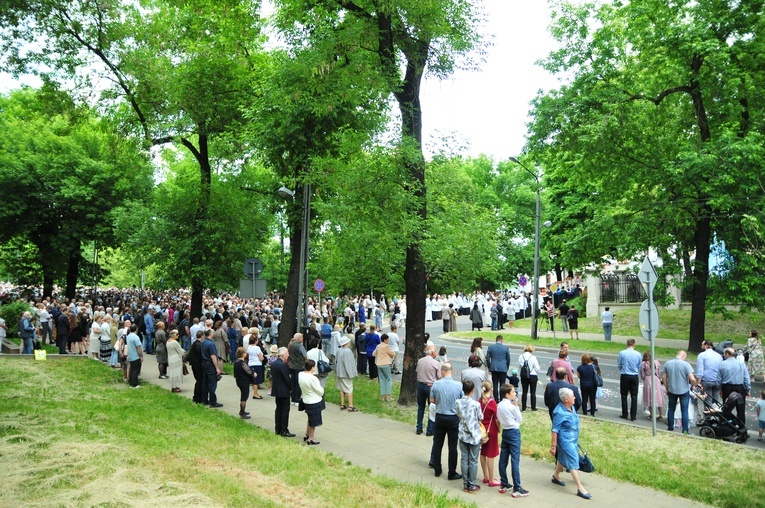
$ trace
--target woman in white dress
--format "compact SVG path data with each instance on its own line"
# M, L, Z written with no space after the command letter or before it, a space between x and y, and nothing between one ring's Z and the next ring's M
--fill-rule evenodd
M182 390L180 387L183 381L183 360L185 352L178 341L178 330L170 330L166 345L168 361L168 368L167 373L170 381L172 392L178 393Z
M101 325L102 319L100 315L96 315L90 330L88 350L89 356L94 359L99 359L100 355L100 347Z

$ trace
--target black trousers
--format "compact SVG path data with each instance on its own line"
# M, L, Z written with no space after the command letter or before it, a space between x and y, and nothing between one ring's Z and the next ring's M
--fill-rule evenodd
M445 440L448 440L448 475L453 476L456 472L458 453L457 447L458 441L459 419L456 415L446 415L437 413L433 430L434 434L433 447L431 454L431 458L437 473L442 471L441 460L442 450Z
M290 407L290 397L275 397L276 406L275 411L275 432L278 436L288 431Z
M139 385L139 376L141 369L141 362L140 357L138 360L130 361L129 376L129 382L130 386L134 387Z
M204 375L203 370L201 366L195 366L192 364L191 366L193 375L195 379L193 401L197 403L207 403L208 401L207 392L204 386L203 379L204 381Z
M299 380L299 376L300 370L290 369L290 375L292 382L292 393L291 391L292 402L299 402L302 396L302 391L300 388L298 380Z
M374 379L378 378L378 370L374 357L372 358L367 357L368 364L369 368L369 377L370 379Z
M596 386L586 387L580 387L581 394L582 400L582 414L586 416L588 409L589 404L590 414L594 416L596 408L596 396L597 388Z
M636 419L637 409L637 397L638 393L639 379L637 375L632 375L622 374L620 377L621 411L621 416L625 418L629 417L632 421ZM627 397L629 393L631 400L631 404L628 416L627 403Z
M68 334L63 333L59 332L57 338L57 343L59 350L59 354L66 354L66 350L68 341Z
M493 392L495 400L499 403L499 390L502 385L506 383L507 377L507 371L491 371L492 380L493 384ZM475 389L481 391L481 387L475 387Z
M723 404L732 392L737 392L741 394L742 398L736 407L736 414L743 424L746 424L746 406L745 408L746 390L742 384L722 384L721 387Z
M526 411L527 403L527 396L531 395L530 396L530 402L532 410L536 410L536 388L538 380L538 376L531 376L527 379L521 378L522 390L522 410Z

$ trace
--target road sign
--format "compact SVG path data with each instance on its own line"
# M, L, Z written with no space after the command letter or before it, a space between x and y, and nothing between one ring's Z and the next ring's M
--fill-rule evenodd
M645 300L641 306L639 314L639 326L641 334L645 340L651 341L651 337L656 338L659 328L659 319L658 310L655 304L651 301ZM649 323L649 316L650 318L650 326Z
M258 277L262 273L263 267L262 262L257 258L248 258L244 263L243 270L244 276L251 280Z
M526 276L521 276L519 279L519 285L522 287L524 287L528 284L528 280Z
M652 294L655 286L658 280L658 277L655 270L647 255L644 259L639 272L638 273L638 277L645 289L647 294Z
M314 283L314 289L319 293L323 292L325 288L325 284L323 280L321 279L317 279Z

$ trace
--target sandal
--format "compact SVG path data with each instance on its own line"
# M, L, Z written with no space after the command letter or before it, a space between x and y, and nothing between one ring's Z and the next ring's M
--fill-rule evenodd
M349 407L345 405L340 405L340 410L345 410Z
M354 407L349 407L348 410L350 412L358 412L358 409Z

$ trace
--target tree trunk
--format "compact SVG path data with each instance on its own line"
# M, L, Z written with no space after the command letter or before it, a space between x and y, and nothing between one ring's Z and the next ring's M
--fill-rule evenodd
M556 281L563 281L563 270L559 263L555 263L555 269L556 277L557 277Z
M697 222L695 234L696 251L693 286L691 315L688 350L695 353L700 352L702 343L705 338L705 317L707 290L709 275L709 258L710 252L711 230L709 211L705 209L706 216Z
M76 241L70 252L66 277L66 284L65 295L67 299L71 299L75 298L79 271L80 249L80 242Z
M199 134L198 140L199 146L198 150L190 141L184 138L180 142L193 154L200 168L200 190L199 199L195 216L195 222L193 230L198 233L193 235L191 240L194 244L193 253L190 260L192 273L191 280L191 319L202 316L202 303L205 286L204 279L194 267L205 266L205 258L210 254L205 244L208 214L208 205L211 194L211 167L208 148L208 138L206 134ZM196 127L200 133L205 132L203 124Z
M300 290L299 285L300 255L302 231L301 222L297 216L297 212L293 212L293 217L290 235L290 249L291 253L290 266L287 284L287 288L284 298L284 306L282 310L281 322L279 329L278 345L281 347L286 347L290 340L297 331L297 310L299 303L299 298ZM302 202L296 192L295 199L296 204Z
M416 228L406 252L406 265L404 276L407 301L406 340L401 387L398 402L402 404L413 404L417 402L416 365L425 344L425 316L426 280L425 265L421 254L422 228ZM402 90L395 95L398 102L402 118L402 132L405 144L408 140L414 144L404 162L409 173L414 205L413 213L423 226L427 217L425 173L425 164L422 152L422 116L419 93L421 80L428 53L428 45L421 45L415 55L408 55L407 69Z

